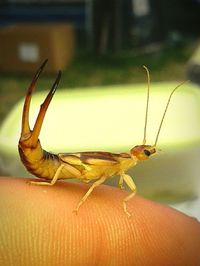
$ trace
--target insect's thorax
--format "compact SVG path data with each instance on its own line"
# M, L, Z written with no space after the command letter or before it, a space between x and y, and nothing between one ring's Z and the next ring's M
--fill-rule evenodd
M137 162L137 158L136 157L134 158L130 155L126 153L116 154L108 153L110 157L109 161L105 156L105 159L97 160L95 163L87 164L85 170L83 170L83 176L82 174L83 179L90 180L98 178L101 176L106 176L104 177L109 178L116 175L120 175L120 174L125 172L130 168L134 166Z

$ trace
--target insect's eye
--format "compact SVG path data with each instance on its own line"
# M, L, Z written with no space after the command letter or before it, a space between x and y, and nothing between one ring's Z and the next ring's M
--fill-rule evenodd
M152 153L148 150L144 149L144 153L145 155L150 156L151 154Z

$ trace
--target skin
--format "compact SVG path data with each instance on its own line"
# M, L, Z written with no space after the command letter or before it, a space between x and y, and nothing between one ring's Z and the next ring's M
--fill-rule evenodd
M104 185L97 187L87 201L80 209L77 216L73 211L77 203L91 185L79 183L73 183L60 181L51 187L36 186L28 184L27 179L0 177L0 265L30 266L35 265L40 266L46 265L50 266L63 265L134 265L138 266L143 265L153 266L158 265L182 265L198 266L200 262L200 223L195 219L168 207L143 198L137 195L127 204L132 215L129 219L123 211L122 202L128 193L119 189Z

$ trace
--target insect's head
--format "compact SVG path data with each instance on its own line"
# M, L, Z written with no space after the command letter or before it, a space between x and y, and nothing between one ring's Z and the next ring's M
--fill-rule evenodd
M130 152L132 156L136 157L139 160L146 160L150 158L150 156L156 153L156 149L155 146L147 145L138 145L134 147L133 147Z

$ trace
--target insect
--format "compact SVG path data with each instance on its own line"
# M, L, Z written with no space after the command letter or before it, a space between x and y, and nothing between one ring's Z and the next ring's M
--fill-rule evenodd
M146 110L143 141L141 145L137 145L131 149L129 153L121 153L117 154L108 152L88 152L62 153L54 154L47 151L43 150L39 140L39 136L45 115L49 105L55 93L61 77L61 71L59 71L54 83L44 101L41 105L39 112L32 130L30 129L29 122L29 112L32 95L37 81L48 60L45 60L36 73L28 89L25 99L22 116L22 125L21 134L18 145L19 153L22 162L28 171L37 177L48 181L31 181L31 184L40 185L54 185L58 179L69 179L74 178L86 182L93 181L93 183L87 192L82 198L76 207L75 212L78 212L79 208L86 200L93 190L107 179L115 175L119 175L119 185L122 189L124 181L131 191L131 193L123 199L123 211L130 217L131 215L127 208L127 202L136 194L136 186L131 177L126 173L128 169L135 166L138 161L149 159L152 155L156 154L156 148L160 132L171 98L174 93L183 83L177 86L171 93L168 99L159 127L155 140L154 145L147 145L146 142L147 122L149 102L149 97L150 77L148 69L144 65L147 75L148 85Z

